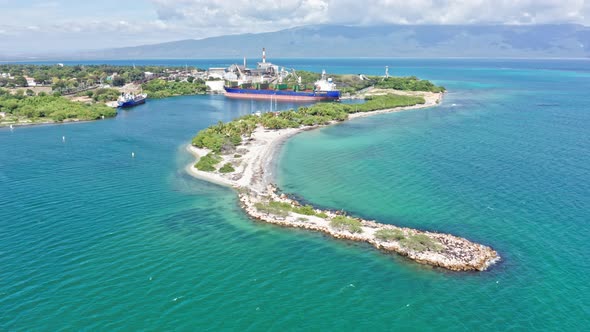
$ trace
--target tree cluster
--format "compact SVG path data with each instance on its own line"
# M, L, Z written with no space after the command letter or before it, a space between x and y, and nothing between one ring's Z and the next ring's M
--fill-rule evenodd
M302 126L311 126L328 124L334 121L345 121L350 113L367 112L378 110L426 103L423 97L392 95L376 96L361 104L319 103L309 107L301 107L297 110L291 110L280 112L273 112L265 113L260 116L252 115L243 116L227 123L222 122L200 131L192 140L193 145L200 148L206 148L218 153L229 153L234 151L236 146L241 144L243 138L251 135L258 125L268 129L298 128Z
M443 92L447 90L444 87L438 86L427 80L421 80L414 76L408 77L391 77L378 81L375 85L375 87L381 88L401 90L408 91L416 91L439 92Z
M428 80L421 80L414 76L404 77L390 77L386 78L377 76L369 76L363 75L362 79L360 75L348 74L331 74L327 77L331 77L338 88L343 93L353 93L372 86L379 88L384 88L408 91L419 91L444 92L445 88L441 86L437 86ZM296 71L297 76L301 78L302 85L308 86L320 79L321 74L313 72L305 71ZM287 83L296 84L296 79L292 74L288 78Z
M103 117L112 117L116 115L116 110L108 107L102 104L87 104L71 101L63 97L48 95L42 93L37 96L25 96L23 92L13 95L6 90L0 89L0 112L5 112L10 117L31 119L36 120L50 119L56 121L63 121L67 119L88 120L94 120Z
M147 93L150 98L163 98L172 96L187 95L203 94L207 92L207 87L203 81L198 79L190 82L186 81L168 81L160 79L154 79L142 85L143 91Z
M80 86L92 86L100 84L110 84L114 86L122 86L130 82L137 82L145 79L145 72L150 72L160 77L165 77L169 76L169 71L184 70L184 67L140 66L96 65L75 65L71 66L51 65L17 64L2 64L0 67L0 73L7 73L11 75L12 79L4 78L0 78L0 87L12 87L16 86L27 87L25 76L33 78L37 84L44 85L51 85L54 90L59 91L63 91L72 90Z

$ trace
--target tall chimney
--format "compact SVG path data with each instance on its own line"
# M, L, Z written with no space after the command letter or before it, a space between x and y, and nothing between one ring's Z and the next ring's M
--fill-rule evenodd
M244 57L243 60L243 65L245 69L246 67L246 57Z
M265 48L263 48L262 51L262 62L265 63L266 63L266 57Z

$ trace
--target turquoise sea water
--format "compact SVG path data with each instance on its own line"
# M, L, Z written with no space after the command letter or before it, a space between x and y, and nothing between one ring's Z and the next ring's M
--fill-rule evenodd
M277 182L286 191L321 207L344 209L356 215L401 225L457 234L496 248L504 260L485 273L452 273L419 265L399 257L383 254L368 246L329 239L319 234L254 223L243 214L232 191L191 178L183 169L192 160L183 147L200 128L260 109L270 109L270 103L226 100L221 96L197 96L154 100L105 121L0 130L0 331L61 330L361 330L561 330L578 331L590 326L589 284L590 192L590 61L467 60L285 59L285 65L314 70L326 69L331 72L380 74L387 63L395 74L411 74L435 80L451 90L439 108L380 115L301 134L286 142L276 166ZM196 60L188 63L203 66L214 61ZM158 60L165 65L176 61Z

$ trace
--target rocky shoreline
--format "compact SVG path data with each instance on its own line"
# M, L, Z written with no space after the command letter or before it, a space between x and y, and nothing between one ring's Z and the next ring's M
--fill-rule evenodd
M383 251L397 253L419 263L456 271L484 271L499 259L498 253L489 247L469 241L465 239L448 234L427 232L409 228L403 228L392 225L378 223L373 221L355 218L361 225L363 231L358 233L334 228L323 218L292 213L285 217L279 217L271 213L265 213L256 208L256 204L266 200L286 203L295 207L300 206L298 202L288 198L284 195L277 195L275 186L269 185L267 189L268 196L261 196L255 193L246 191L239 194L240 205L252 219L286 227L299 228L324 233L338 239L343 239L360 242L366 242ZM414 236L419 234L425 235L441 244L443 248L435 251L431 250L419 251L405 247L398 241L389 241L380 239L375 236L376 231L384 229L401 232L405 237ZM316 214L326 214L330 219L340 215L334 212L315 209Z
M200 171L190 164L186 170L193 176L222 185L233 187L238 190L240 205L250 217L256 220L286 227L300 228L324 233L334 238L369 243L379 250L398 254L420 263L455 271L483 271L500 259L498 253L491 248L449 234L421 231L347 216L341 213L316 209L310 206L302 206L298 201L288 198L285 194L277 195L277 188L271 184L272 177L268 170L270 161L274 158L282 142L299 132L316 128L321 126L306 127L274 130L267 130L261 127L255 130L251 139L242 144L238 149L239 153L232 156L222 156L222 163L230 163L235 166L235 171L227 173ZM427 103L419 105L369 112L358 115L351 114L349 118L435 106L441 101L442 93L422 93ZM210 151L189 146L188 150L198 158L207 155Z

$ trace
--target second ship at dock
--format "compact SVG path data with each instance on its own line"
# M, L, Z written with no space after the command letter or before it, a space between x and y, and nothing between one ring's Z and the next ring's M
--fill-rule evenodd
M121 108L127 108L135 106L142 104L144 104L147 98L147 94L141 93L142 94L127 93L123 93L117 100L117 106Z
M262 58L262 62L258 63L256 69L247 68L245 58L243 65L232 65L224 74L223 79L225 80L224 89L226 96L232 98L261 99L299 101L328 100L340 100L341 92L337 89L331 78L326 78L325 70L322 74L321 79L317 81L311 86L301 84L301 78L297 76L295 70L287 70L284 68L266 61L265 49L263 49ZM294 79L298 82L292 85L283 82L290 79Z

